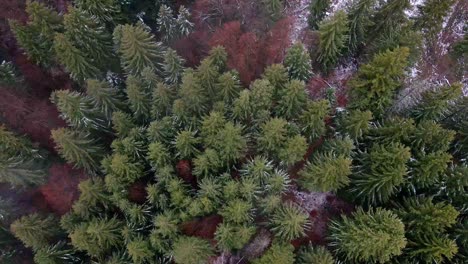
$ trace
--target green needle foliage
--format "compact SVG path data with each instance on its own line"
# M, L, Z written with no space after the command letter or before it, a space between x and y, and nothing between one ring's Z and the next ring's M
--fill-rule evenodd
M308 246L302 246L297 254L297 258L296 263L299 264L307 264L311 263L318 264L332 264L336 263L332 255L325 247L321 246L317 246L315 247L311 245L306 245Z
M263 4L266 10L272 19L275 20L279 19L283 10L283 1L281 0L262 0Z
M187 131L182 131L176 136L175 143L175 148L177 149L178 155L181 159L189 159L198 153L197 145L199 144L200 140L198 137L196 137L194 132L186 130Z
M272 151L277 153L281 149L279 149L286 140L288 129L288 124L286 120L281 118L272 118L261 127L261 133L258 139L258 143L260 148L266 153Z
M270 221L270 229L275 235L277 237L286 241L287 241L299 238L305 235L305 231L310 227L309 216L303 209L294 204L290 203L285 203L272 214Z
M264 255L259 258L252 261L253 264L269 264L273 263L278 264L294 264L295 262L294 247L289 243L274 241L270 247L264 254Z
M288 49L284 62L284 64L288 71L290 78L300 80L305 82L309 80L312 75L312 68L310 56L308 52L302 43L295 43L292 47Z
M68 129L60 128L52 131L52 138L56 144L56 148L61 157L63 157L66 161L71 163L78 167L83 168L91 172L96 171L100 165L100 161L103 156L103 148L97 144L95 140L89 138L86 134Z
M337 221L332 221L330 225L330 246L332 246L337 254L341 255L346 261L355 262L378 263L387 263L391 258L402 254L402 250L407 244L405 237L405 227L401 220L391 211L380 208L372 209L366 212L361 208L352 214L352 217L342 216L341 220Z
M220 215L225 219L225 221L236 224L241 224L250 222L252 219L252 215L253 205L248 202L238 199L237 199L229 201L220 211Z
M173 248L172 255L176 263L185 264L205 264L208 258L213 255L213 250L208 242L208 241L195 237L192 237L180 236L175 242Z
M34 259L35 263L40 264L50 264L71 263L79 263L80 259L74 251L73 249L67 248L66 244L62 240L56 244L42 248L36 251L34 255Z
M310 191L318 191L322 192L331 191L335 192L339 189L347 186L350 182L349 176L351 173L351 160L342 155L337 155L331 152L317 154L313 159L312 162L307 163L304 169L299 173L301 177L299 182L300 186Z
M138 77L134 75L128 75L126 82L127 90L127 96L129 101L130 107L133 112L134 117L138 120L147 120L150 118L151 108L151 94L149 90L144 85L142 80Z
M362 110L369 110L373 112L374 116L380 117L385 113L385 109L390 106L395 93L401 85L401 79L404 75L404 71L409 53L409 48L402 47L376 55L368 64L361 66L356 76L350 81L349 85L351 89L352 108Z
M301 135L297 135L295 136L287 139L287 140L283 149L279 150L278 156L280 160L284 162L286 165L290 166L302 160L307 151L307 139Z
M28 21L26 25L23 25L17 21L11 19L9 22L10 27L15 35L17 41L20 47L24 49L29 58L34 62L46 66L53 64L54 53L53 46L55 33L62 30L62 19L59 14L44 4L36 1L26 1L26 12L28 15Z
M352 3L350 10L348 14L349 20L349 37L348 41L349 45L348 49L352 52L356 51L363 43L366 39L368 30L373 24L371 17L374 7L376 3L376 0L357 0Z
M299 117L299 124L301 129L310 142L313 142L323 136L326 132L325 118L329 115L330 107L328 100L321 100L319 101L309 101L306 108L303 112Z
M230 71L223 74L219 76L218 81L218 85L217 83L216 90L218 91L220 99L222 100L226 103L232 103L235 98L238 98L242 87L239 78L238 73L234 71Z
M179 56L177 55L176 51L173 50L169 48L165 51L164 55L164 59L163 66L165 78L166 83L171 84L176 84L180 82L184 69L185 60Z
M120 19L119 18L121 10L120 11L119 1L115 0L77 0L73 2L78 8L85 11L91 15L95 17L102 23L113 23Z
M326 12L330 6L330 0L318 0L314 1L311 1L309 8L310 14L308 18L308 22L309 26L312 30L314 30L318 29L319 23L322 21L326 14Z
M129 25L120 25L116 27L113 34L114 36L114 42L118 43L118 49L124 68L128 73L135 74L140 73L145 67L156 68L157 62L161 57L161 44L156 42L153 36L143 25L139 24L135 26Z
M284 86L284 88L279 94L279 98L281 98L277 107L277 111L279 116L290 119L296 118L302 111L306 107L307 101L307 94L305 88L305 83L297 80L292 80Z
M433 41L437 36L437 34L441 31L443 22L445 18L449 12L451 7L455 1L453 0L448 0L444 1L438 0L429 0L425 1L423 5L417 6L419 12L415 25L416 27L421 28L429 41Z
M145 263L153 259L154 253L150 245L150 242L141 237L139 237L134 240L130 241L127 245L127 250L133 261L133 263Z
M369 152L362 153L359 159L362 168L360 172L351 176L351 192L355 194L356 198L361 199L371 204L386 202L396 193L398 189L405 181L408 172L406 164L409 160L411 155L409 148L397 143L393 143L386 146L377 144L372 147Z
M104 81L100 81L95 79L88 79L86 82L86 90L87 94L90 98L92 104L96 106L103 112L104 112L108 119L112 116L112 112L124 109L124 105L122 97L117 89L111 86L108 82Z
M331 17L323 21L319 24L319 28L320 42L318 53L318 61L321 63L324 70L328 71L334 67L337 62L340 55L347 41L348 35L348 20L347 16L345 12L340 10Z
M217 228L215 234L215 238L218 243L218 247L223 250L229 250L229 251L242 249L245 244L247 244L250 239L255 233L256 229L254 226L246 225L235 225L227 223L221 223Z
M362 138L362 136L368 132L370 128L370 122L373 117L371 111L366 111L354 110L349 112L349 114L343 117L340 121L341 130L346 133L352 138L356 140Z
M60 230L56 224L57 220L52 216L42 216L36 213L21 217L11 224L10 228L12 233L26 245L26 246L36 250L46 247L60 234Z
M409 240L408 247L408 255L412 261L416 261L420 260L426 263L440 263L446 261L450 261L457 253L459 249L455 241L451 239L445 235L439 235L430 234L426 235L422 235L418 237L413 240Z

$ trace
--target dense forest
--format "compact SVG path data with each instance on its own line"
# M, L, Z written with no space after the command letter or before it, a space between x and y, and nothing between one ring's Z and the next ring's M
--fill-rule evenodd
M75 264L165 264L220 264L447 263L468 264L468 133L467 40L468 2L461 0L197 0L0 0L0 94L0 263Z

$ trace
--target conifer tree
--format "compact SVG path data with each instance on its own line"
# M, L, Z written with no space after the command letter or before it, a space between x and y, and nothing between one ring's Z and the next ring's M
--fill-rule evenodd
M248 242L255 233L256 230L255 227L248 225L235 225L227 223L222 223L218 225L216 230L215 237L218 242L219 248L223 250L237 250L241 249L244 245L248 243Z
M435 91L428 90L423 93L419 102L411 111L411 115L414 119L419 120L439 120L445 117L449 112L449 106L450 102L460 97L462 93L461 84L452 84L454 85L441 87Z
M189 19L191 15L187 8L185 8L182 4L179 9L179 12L176 20L177 32L178 36L181 37L189 35L193 30L194 26L194 22L193 24Z
M208 241L199 238L193 237L181 236L175 241L173 246L172 255L176 263L185 264L204 264L211 255L213 255L213 250L208 242Z
M216 136L216 140L213 146L216 151L217 149L222 164L227 165L231 165L236 161L243 157L247 149L247 141L243 134L243 129L241 125L235 124L231 122L227 122L224 126L219 132Z
M95 17L102 23L113 23L120 18L119 17L121 11L120 8L119 1L115 0L77 0L73 2L76 6L78 8L85 11L91 15Z
M263 4L266 10L270 16L273 20L277 20L280 17L283 10L283 4L282 0L263 0Z
M175 36L176 32L175 23L176 25L176 19L174 18L173 11L169 6L165 5L161 5L158 13L158 17L157 22L159 27L158 30L162 35L165 42L170 40Z
M273 97L278 101L282 101L280 99L280 95L281 91L285 88L287 83L288 83L288 72L286 68L285 68L283 64L272 64L266 68L263 74L262 78L268 80L270 83L274 88L274 93Z
M103 24L100 23L96 18L85 12L77 8L69 7L66 14L64 16L64 26L66 39L70 41L72 45L80 51L80 55L84 57L91 64L103 70L112 60L113 55L112 48L112 36L108 33ZM64 65L68 68L67 64Z
M219 76L217 85L216 86L216 90L219 95L220 99L221 99L226 103L232 103L235 99L239 97L239 94L242 88L241 85L238 74L236 71L229 71Z
M457 253L459 249L455 240L450 239L447 235L441 235L428 234L424 235L421 235L413 240L410 239L408 245L408 256L414 261L420 260L426 263L440 263L446 261L450 261Z
M326 14L326 12L330 6L330 0L318 0L314 1L311 1L309 8L310 13L308 18L308 22L309 26L312 30L316 30L317 29L320 22L322 21Z
M198 153L197 145L199 144L200 140L200 138L196 137L194 132L187 130L178 133L176 137L175 142L174 144L177 151L177 155L182 159L189 159L193 157L194 155Z
M124 69L129 73L134 74L140 74L144 68L148 67L156 69L156 66L158 61L162 55L162 49L161 44L155 41L153 36L141 23L134 26L126 24L128 25L120 25L115 28L114 33L114 42L118 43L117 48L121 56Z
M353 1L352 5L348 14L349 20L349 37L348 41L349 45L348 50L353 52L366 40L367 36L367 30L374 24L371 20L371 16L373 13L373 9L376 3L376 0L357 0Z
M262 125L261 129L261 133L257 140L258 147L266 153L272 151L278 153L281 147L284 143L286 139L287 135L288 124L286 120L281 118L271 118L269 121Z
M0 183L7 183L16 188L37 186L44 183L47 175L44 166L41 162L30 157L20 157L18 156L8 157L4 154L0 154Z
M422 29L426 36L429 41L433 41L442 28L443 21L446 16L450 10L450 7L456 2L453 0L442 1L440 0L429 0L425 1L423 5L417 6L419 12L416 22L415 26Z
M12 62L7 61L3 60L0 64L0 85L5 86L9 86L13 87L14 86L20 88L24 85L24 79L20 76L19 75L15 67Z
M152 98L151 113L151 117L155 119L161 118L171 113L173 103L175 95L174 87L165 84L161 82L156 85L156 87L153 91Z
M309 217L307 213L303 209L296 205L291 203L285 203L272 214L270 221L271 228L270 229L277 237L286 241L292 240L301 237L305 235L305 231L310 227Z
M184 69L185 60L179 56L178 56L176 51L172 49L168 48L165 52L164 57L164 61L163 65L165 78L166 83L171 84L177 84L180 82Z
M308 147L306 138L300 135L296 135L296 136L288 138L286 142L284 144L284 148L280 149L278 154L278 158L287 165L293 165L298 162L302 160L307 151L307 147Z
M367 42L370 43L372 42L380 36L389 36L393 33L398 31L407 21L407 17L404 11L412 6L409 0L389 0L382 5L375 13L372 20L373 24L374 24L368 36Z
M189 111L196 114L202 114L207 108L208 95L206 90L201 85L199 80L192 71L186 71L182 78L182 83L179 90L180 99L184 106ZM174 101L174 107L177 101L178 100Z
M109 119L114 111L122 110L124 107L123 99L118 90L105 81L101 81L94 79L88 79L86 82L86 91L92 104L100 109L105 115Z
M120 111L117 111L112 114L112 119L113 129L118 137L119 137L123 138L127 136L134 127L136 127L133 120L131 116L125 113Z
M74 250L66 247L65 242L61 241L53 245L42 248L36 251L34 255L34 259L35 263L40 264L50 264L71 263L79 263L80 257L76 254Z
M211 62L212 65L216 67L218 72L221 72L226 71L228 56L226 49L222 46L217 46L213 47L209 52L209 54L208 58Z
M418 155L416 159L409 164L412 168L412 176L409 181L414 185L419 188L426 188L432 186L438 182L440 178L446 170L448 166L452 159L452 157L449 153L440 151L438 152L434 152L422 155Z
M407 242L404 235L405 227L401 220L391 211L380 208L372 209L366 212L362 208L358 208L352 215L352 217L344 216L338 221L332 221L329 227L331 232L330 237L331 245L336 253L342 256L348 262L384 263L390 260L391 258L402 254L402 249L406 246Z
M299 184L304 188L310 191L318 191L322 192L331 191L336 191L341 188L349 185L350 181L348 177L351 173L351 160L342 155L337 155L332 152L327 152L329 153L318 154L314 157L312 162L307 163L306 167L300 173L301 178Z
M140 236L138 236L138 237L128 243L127 244L127 251L131 257L133 262L134 263L145 263L148 261L152 260L155 254L150 245L149 241Z
M309 53L306 49L302 43L295 43L292 47L288 49L284 62L285 67L288 69L289 75L291 79L295 79L300 80L306 82L311 77L312 73L312 68L311 61Z
M93 103L92 99L77 92L65 90L59 90L52 93L51 100L57 107L60 113L60 116L71 126L77 129L83 129L89 131L108 131L110 126L109 120L106 117Z
M235 224L242 224L251 222L253 218L253 205L246 201L239 199L228 200L227 204L222 207L219 213L223 218L227 222Z
M318 53L318 60L322 65L323 69L326 71L330 70L337 62L338 59L341 54L341 52L345 45L348 37L348 21L346 13L343 11L338 11L331 17L323 21L319 24L319 28L320 42Z
M322 246L318 246L306 245L307 246L302 246L297 254L297 261L295 261L299 264L307 264L311 263L320 264L333 264L336 262L331 254L326 248Z
M321 100L313 102L309 101L307 107L299 117L299 124L302 131L307 138L312 142L316 140L325 134L326 130L325 121L325 117L329 114L330 108L329 102L326 100Z
M407 63L407 59L409 54L409 49L405 47L402 47L376 55L371 62L365 65L361 66L355 78L350 81L349 85L351 89L351 107L355 109L364 110L371 110L376 117L381 117L384 113L385 109L390 106L395 92L400 86L400 80L404 74L404 69Z
M26 6L26 12L28 15L28 21L25 26L14 20L9 20L10 27L14 33L19 45L23 48L28 56L33 62L46 66L52 65L54 54L53 45L55 33L61 31L62 27L62 19L58 14L58 13L49 8L45 4L35 1L27 1Z
M100 165L100 161L103 156L103 148L97 144L95 140L90 139L88 136L81 132L63 128L52 131L52 137L56 145L56 148L61 157L77 167L83 168L89 171L96 171Z
M372 111L368 111L352 110L348 115L344 116L340 122L341 129L345 132L352 138L356 140L360 138L369 131L370 127L370 122L372 119Z
M279 264L291 264L295 263L294 247L290 243L286 243L277 241L274 241L268 250L259 258L252 261L253 264L268 264L272 263Z
M67 70L70 74L73 79L80 81L90 78L96 78L100 76L100 71L93 62L86 58L82 51L81 51L76 47L74 45L68 37L61 33L56 33L54 40L54 47L56 55L59 61L65 66Z
M207 92L208 95L212 98L216 97L217 93L216 88L216 83L219 77L219 73L217 70L217 68L209 58L207 58L202 61L200 65L197 69L195 73L196 78L198 79L199 83L203 89Z
M281 98L278 103L277 108L278 115L288 119L292 119L297 118L306 106L307 102L307 95L304 82L296 80L292 80L285 85L284 89L279 94L279 98Z
M369 151L361 154L358 158L362 168L360 172L351 176L351 192L355 194L357 198L372 204L382 203L388 201L392 195L394 195L398 187L404 183L408 172L406 164L410 158L410 149L399 143L393 143L386 145L381 145L377 144L373 145Z
M56 226L56 221L52 215L46 216L42 216L36 213L32 214L26 215L18 219L12 223L10 228L12 233L26 245L26 246L36 250L43 248L47 246L60 234L60 229Z
M127 95L130 105L130 107L136 120L141 121L150 119L151 109L151 94L149 90L145 87L141 79L134 75L128 75L126 80L126 84L127 90L126 88Z

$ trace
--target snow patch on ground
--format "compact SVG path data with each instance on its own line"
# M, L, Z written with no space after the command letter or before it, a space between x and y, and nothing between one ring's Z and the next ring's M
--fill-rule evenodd
M287 15L292 17L294 18L294 22L292 27L293 31L290 35L291 37L291 43L294 43L298 41L300 35L308 26L308 18L310 13L309 8L309 6L312 0L297 0L299 1L295 1L295 3L291 3L291 6L287 12Z
M423 5L425 1L426 0L410 0L411 6L411 8L407 10L405 10L405 14L409 17L416 17L418 14L418 8L416 7Z
M299 206L300 206L308 212L310 212L314 210L318 210L322 208L328 203L327 200L327 196L331 196L331 193L327 192L303 192L295 190L292 192Z
M344 10L347 11L349 6L353 1L351 0L332 0L332 2L330 5L330 7L327 13L327 16L331 16L336 12L340 10Z

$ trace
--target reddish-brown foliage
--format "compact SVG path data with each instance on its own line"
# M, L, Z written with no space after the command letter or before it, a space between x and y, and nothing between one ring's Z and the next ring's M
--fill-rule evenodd
M146 190L146 182L140 181L133 183L129 188L129 194L128 196L129 200L135 203L143 204L146 200L147 193Z
M219 215L212 215L207 217L200 219L184 223L181 226L182 231L185 235L194 236L206 239L214 239L214 234L218 225L222 222L222 217Z
M275 63L282 63L287 50L290 45L290 36L291 28L295 19L291 17L286 17L277 22L270 31L266 34L264 42L263 56L264 60L264 67Z
M54 151L54 146L53 141L50 136L50 130L60 127L65 126L65 124L63 120L59 118L57 110L47 99L39 100L12 90L13 89L0 88L0 115L5 123L12 129L21 134L25 134L31 138L34 142L38 142L41 146L51 151Z
M192 185L192 187L196 188L197 184L197 180L195 176L192 173L192 166L189 160L180 160L176 165L177 174L178 174L180 178L181 178L187 183Z
M55 163L49 168L49 178L47 183L38 189L44 197L47 204L51 209L54 212L60 215L64 214L71 209L74 202L79 196L79 192L77 187L79 182L89 177L81 170L73 169L71 165L67 164Z
M190 67L194 67L198 65L203 58L208 54L209 48L207 41L209 38L209 33L205 31L196 31L185 37L180 39L175 42L172 46L177 52L181 56L186 60L186 66Z

